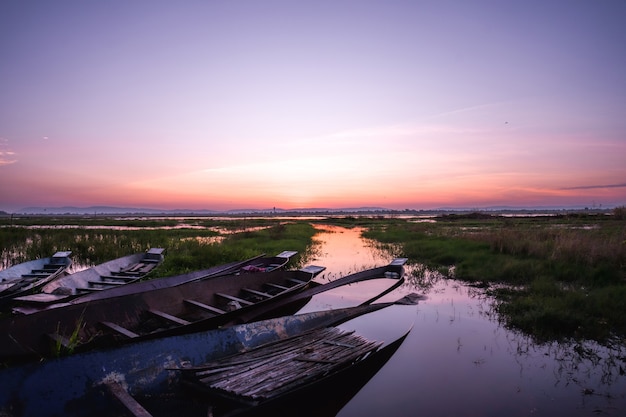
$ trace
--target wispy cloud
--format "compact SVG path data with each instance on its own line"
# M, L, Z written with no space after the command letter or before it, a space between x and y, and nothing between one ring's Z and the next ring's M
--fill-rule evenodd
M8 140L0 137L0 166L9 165L17 162L16 155L16 153L10 150Z
M626 187L626 183L622 183L620 184L596 185L579 186L562 188L562 190L574 190L591 189L612 188L621 188Z

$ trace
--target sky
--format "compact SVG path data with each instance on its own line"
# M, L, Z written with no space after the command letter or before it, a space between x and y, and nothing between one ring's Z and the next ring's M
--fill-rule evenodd
M600 0L265 1L213 0L172 2L139 0L73 1L3 0L0 4L0 210L15 212L25 207L104 206L176 209L308 208L383 207L393 209L429 209L443 207L625 206L626 202L626 1Z

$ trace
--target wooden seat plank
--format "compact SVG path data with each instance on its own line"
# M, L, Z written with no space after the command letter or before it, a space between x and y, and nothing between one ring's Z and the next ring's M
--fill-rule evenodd
M124 283L126 282L121 282L101 281L86 281L91 285L95 285L114 286L118 286L126 284Z
M241 304L249 305L253 305L254 303L244 299L234 296L226 294L220 293L214 293L217 295L224 298L234 301L238 302Z
M135 338L139 336L139 335L123 327L111 322L105 321L101 321L100 324L120 334L129 338Z
M252 289L246 288L242 288L243 291L265 298L272 298L273 296L273 295L263 292Z
M191 323L188 321L167 313L159 310L151 309L148 312L156 316L178 325L187 325Z
M189 299L184 299L185 304L186 303L207 311L217 314L223 314L226 312L225 311L216 307L206 304L200 302L195 300Z
M289 287L288 287L273 283L265 283L265 285L270 287L273 288L278 289L282 291L289 289Z

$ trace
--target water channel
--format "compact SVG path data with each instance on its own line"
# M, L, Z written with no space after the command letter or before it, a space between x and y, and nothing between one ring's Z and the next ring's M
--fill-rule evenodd
M355 394L346 398L329 414L344 417L383 416L561 416L566 417L599 416L626 416L626 350L623 346L611 349L591 343L548 344L538 345L528 336L506 329L493 311L493 301L481 290L413 266L407 268L406 283L379 301L394 301L412 292L425 296L416 306L393 306L357 320L360 333L368 339L388 341L399 332L410 331L405 341L386 364ZM311 264L323 265L327 269L315 280L325 282L362 270L387 264L394 257L360 236L361 229L319 225ZM354 306L374 296L390 285L390 280L381 279L340 288L315 296L300 312Z
M397 306L384 310L385 314L367 324L368 338L383 339L396 326L413 327L404 343L380 371L339 411L338 416L348 417L365 416L574 416L626 416L626 352L624 348L607 349L591 343L551 344L537 345L527 336L508 330L499 322L492 308L493 301L482 290L420 270L409 271L406 283L380 301L391 301L414 291L427 297L416 306ZM317 237L319 241L315 263L326 266L325 274L320 279L332 279L359 270L388 263L392 257L360 237L360 230L328 226ZM315 296L302 311L355 305L373 295L386 284L374 283L349 287Z

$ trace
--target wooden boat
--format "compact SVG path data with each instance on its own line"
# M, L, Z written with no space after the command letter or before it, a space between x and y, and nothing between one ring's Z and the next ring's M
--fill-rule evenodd
M69 303L73 304L143 292L154 289L171 287L194 280L198 280L219 275L253 271L260 272L266 272L284 267L298 251L284 251L275 256L265 258L263 254L243 261L233 262L186 274L159 278L146 281L138 281L128 282L123 285L109 285L105 288L96 289L92 287L87 291L76 291L76 294L66 297L47 294L37 294L27 297L19 297L15 301L18 305L14 306L13 313L30 314L44 309L55 308ZM92 274L88 276L74 277L70 283L78 282L80 278L89 278ZM81 272L72 275L83 274Z
M281 299L280 304L270 304L264 305L249 311L241 311L237 318L241 324L242 323L274 317L278 315L287 314L292 305L298 305L303 299L309 299L315 295L337 288L355 283L383 278L390 279L394 281L388 288L377 295L367 300L362 302L362 304L370 304L399 287L404 281L404 265L408 259L406 258L395 258L387 265L381 267L373 268L351 274L323 284L312 282L309 287L299 292L290 294Z
M21 316L13 316L0 321L0 363L13 363L47 357L63 352L83 351L98 347L131 343L146 339L207 330L223 326L249 322L294 313L314 295L339 286L376 278L387 277L396 280L394 288L403 281L405 257L394 260L388 265L352 274L326 284L314 284L311 280L326 268L315 266L309 266L297 271L274 270L270 272L233 275L220 275L198 280L193 280L171 287L157 288L110 298L92 300Z
M55 279L65 272L72 263L70 256L72 251L58 251L50 257L25 262L0 271L0 306L5 304L14 297L34 291Z
M181 369L191 370L198 366L271 343L276 343L312 330L336 325L366 314L370 314L396 304L415 304L414 300L405 298L397 302L365 305L356 307L307 313L189 334L161 338L115 348L96 350L0 370L0 415L17 416L79 416L122 415L122 411L136 416L149 414L141 402L156 407L149 410L157 416L159 409L166 415L194 415L175 407L175 413L169 413L168 404L191 405L184 395L191 390L182 386ZM192 408L206 416L209 404L206 396L194 397L197 402ZM120 412L120 403L126 404ZM325 384L329 380L320 380Z
M354 377L359 377L372 362L377 362L376 370L380 369L408 335L408 331L383 348L383 342L369 340L351 330L345 330L335 327L323 327L209 362L196 367L180 368L183 384L210 396L212 415L240 415L254 412L258 415L301 415L302 402L296 399L318 398L308 392L322 385L327 393L332 392L331 382L338 386L345 386L354 383ZM299 407L288 414L286 407L299 401ZM346 384L338 385L336 379L341 377ZM384 356L384 361L380 361L378 356Z
M79 351L101 346L116 345L168 335L215 328L230 321L235 321L238 314L272 303L293 292L304 289L314 276L326 268L315 266L310 266L297 270L276 270L268 272L244 273L236 275L218 275L199 280L184 281L179 285L123 295L92 300L39 311L31 314L10 316L0 321L0 363L33 359L54 355L61 351Z
M147 275L163 262L165 249L159 248L151 248L147 251L121 257L72 274L67 274L49 282L41 287L38 293L14 298L15 303L30 303L41 306L66 301L89 293L101 291L138 281Z

